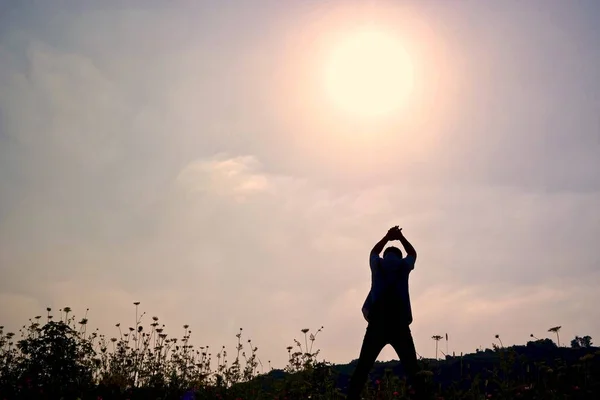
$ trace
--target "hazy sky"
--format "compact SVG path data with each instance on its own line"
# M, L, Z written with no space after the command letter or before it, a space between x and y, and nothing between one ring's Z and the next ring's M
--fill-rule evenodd
M326 327L315 343L325 360L340 363L357 359L366 326L360 310L370 285L368 253L390 226L400 224L420 255L410 281L414 318L412 329L419 354L430 357L436 353L431 335L449 333L449 350L471 352L480 346L489 347L498 333L505 344L526 343L530 333L546 338L550 327L562 325L561 342L588 333L600 344L600 255L600 24L600 4L596 1L254 1L0 1L0 324L15 329L46 309L70 306L79 317L89 308L90 325L110 336L117 333L114 323L134 324L134 301L141 301L140 309L161 318L170 333L180 336L189 323L194 344L234 348L239 327L258 347L261 360L283 368L287 359L286 347L302 337L300 329ZM337 109L325 94L323 77L329 55L337 41L366 25L385 28L397 34L414 64L414 88L404 107L385 117L365 119ZM397 358L389 346L378 360Z

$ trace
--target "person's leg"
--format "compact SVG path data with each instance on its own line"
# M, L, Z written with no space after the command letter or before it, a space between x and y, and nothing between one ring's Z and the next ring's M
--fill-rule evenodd
M347 399L350 400L356 400L360 399L360 395L368 378L368 375L382 349L386 345L383 330L380 326L370 324L367 328L360 353L358 362L354 372L350 380Z
M408 325L399 326L394 329L393 337L390 339L390 343L396 352L402 364L408 379L408 383L414 381L415 376L418 371L418 366L415 346L410 329Z

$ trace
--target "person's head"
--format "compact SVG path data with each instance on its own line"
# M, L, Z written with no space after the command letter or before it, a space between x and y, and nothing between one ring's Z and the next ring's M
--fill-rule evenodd
M403 255L401 250L396 247L392 246L389 246L391 247L387 247L384 251L383 256L384 259L390 257L390 256L395 257L402 259Z

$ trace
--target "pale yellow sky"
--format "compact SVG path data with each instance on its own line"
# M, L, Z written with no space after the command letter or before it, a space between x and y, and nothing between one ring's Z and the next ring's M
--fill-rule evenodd
M171 334L182 335L184 324L190 324L194 344L234 348L239 327L258 347L261 360L283 368L287 358L286 347L301 337L300 329L325 327L316 343L325 359L342 364L357 358L366 325L360 310L370 284L368 252L391 225L400 224L420 255L410 281L414 318L412 327L418 353L429 358L436 354L431 335L449 333L449 351L471 352L480 346L489 347L498 333L505 344L524 343L531 333L545 338L550 327L562 324L561 341L588 334L600 340L598 301L599 257L594 247L600 232L600 135L600 48L596 23L600 8L594 1L571 3L557 1L505 2L327 2L251 2L132 2L127 8L112 0L87 7L75 2L2 3L0 17L0 324L14 330L49 307L70 306L80 317L90 307L90 324L108 335L116 334L114 323L134 324L134 300L150 316L159 316ZM412 87L399 109L375 118L342 109L327 95L326 72L335 46L365 27L388 32L401 43L413 65ZM396 358L391 348L385 348L378 360Z

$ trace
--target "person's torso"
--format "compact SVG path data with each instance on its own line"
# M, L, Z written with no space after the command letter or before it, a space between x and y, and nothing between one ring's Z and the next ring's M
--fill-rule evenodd
M395 320L410 324L412 321L412 315L409 291L409 275L412 269L412 265L410 261L406 259L380 259L379 267L374 270L372 274L372 314L375 319Z

